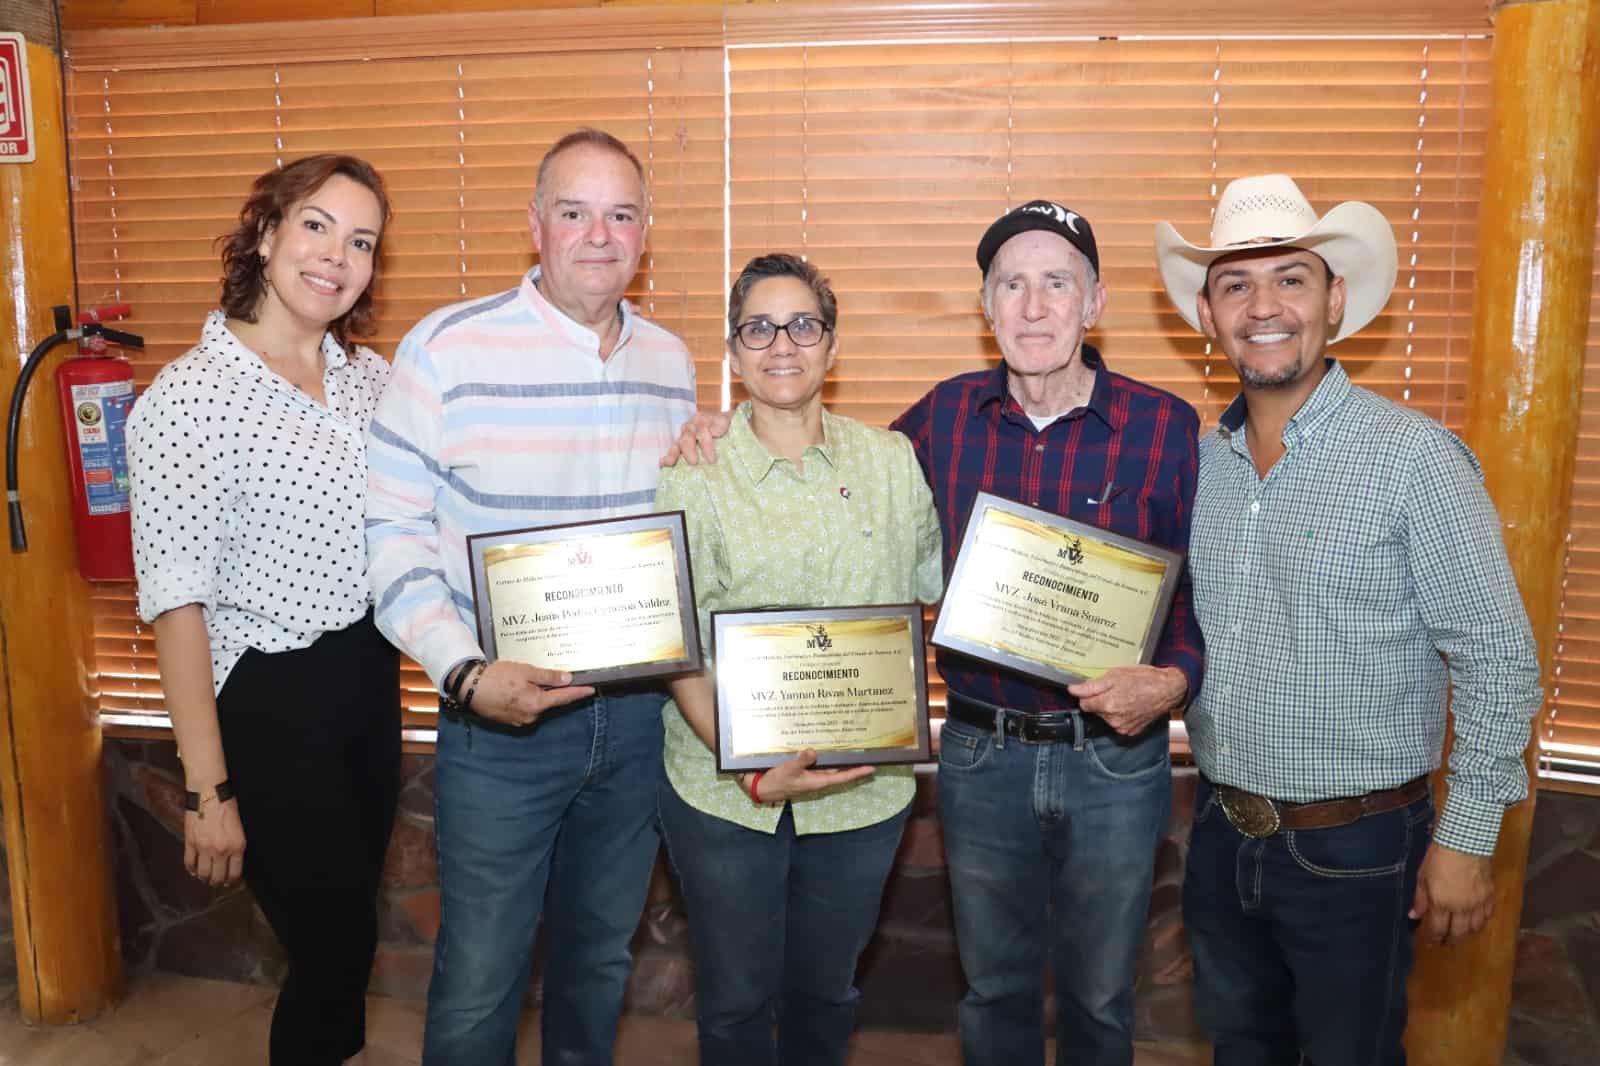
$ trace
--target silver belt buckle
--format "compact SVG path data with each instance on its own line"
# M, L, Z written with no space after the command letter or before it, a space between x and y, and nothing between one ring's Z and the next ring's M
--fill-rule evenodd
M1278 806L1272 799L1225 786L1215 785L1214 791L1228 821L1243 835L1257 839L1271 837L1281 829L1281 821Z

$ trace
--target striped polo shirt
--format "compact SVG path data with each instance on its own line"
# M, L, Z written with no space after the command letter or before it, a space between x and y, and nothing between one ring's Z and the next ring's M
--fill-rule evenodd
M420 663L437 685L453 665L481 654L474 623L465 539L470 534L600 519L651 511L659 473L658 461L695 408L694 367L679 338L641 317L626 301L619 302L622 330L614 352L602 361L597 334L564 315L539 293L537 267L513 290L440 309L424 319L403 338L368 434L367 544L377 623L387 637Z

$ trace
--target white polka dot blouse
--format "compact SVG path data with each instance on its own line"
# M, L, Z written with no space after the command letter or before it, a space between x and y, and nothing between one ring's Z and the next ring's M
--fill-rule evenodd
M139 613L144 622L191 602L202 606L209 636L215 691L247 648L276 652L308 647L321 633L346 627L361 618L369 604L363 524L366 480L365 432L390 371L384 359L360 346L350 356L329 334L323 338L325 407L272 371L227 329L222 311L213 311L206 319L198 345L163 369L132 409L127 428Z

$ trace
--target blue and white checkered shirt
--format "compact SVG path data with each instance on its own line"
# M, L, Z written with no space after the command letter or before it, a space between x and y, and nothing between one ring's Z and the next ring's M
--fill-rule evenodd
M1492 853L1504 807L1525 798L1528 785L1522 755L1542 695L1535 644L1476 459L1461 441L1435 421L1357 386L1331 358L1328 372L1284 430L1285 455L1260 479L1246 445L1243 396L1229 405L1216 429L1202 440L1189 562L1208 657L1203 686L1186 719L1196 762L1210 780L1287 801L1317 801L1391 788L1436 768L1441 755L1447 694L1456 718L1448 796L1435 836L1438 843L1472 855Z

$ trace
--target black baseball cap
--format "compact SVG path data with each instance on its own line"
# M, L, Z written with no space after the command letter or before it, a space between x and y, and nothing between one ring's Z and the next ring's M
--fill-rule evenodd
M1033 200L1010 210L991 225L980 240L976 255L980 270L986 278L990 264L1002 245L1014 236L1033 230L1044 230L1059 235L1084 254L1098 277L1099 267L1097 246L1090 223L1081 216L1059 204L1046 200Z

